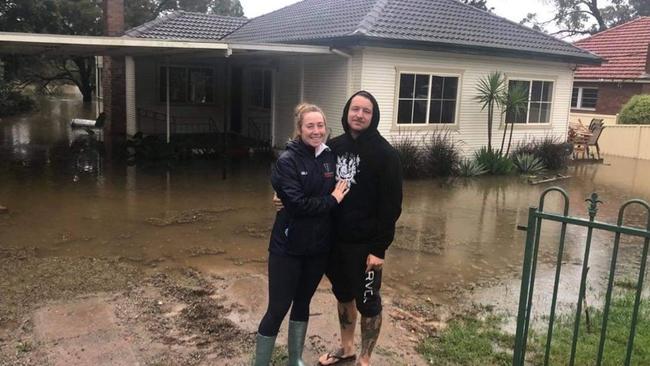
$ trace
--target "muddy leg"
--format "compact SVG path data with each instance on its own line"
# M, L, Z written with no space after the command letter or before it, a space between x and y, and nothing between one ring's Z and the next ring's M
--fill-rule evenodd
M373 317L361 317L361 332L362 340L361 353L357 364L363 366L370 365L370 358L373 350L377 342L380 332L382 321L382 314L380 313Z
M342 352L340 356L345 357L350 356L355 354L354 339L354 334L357 317L357 311L354 299L353 301L345 303L338 302L337 307L341 332L341 346ZM327 365L335 361L328 357L328 354L324 354L319 358L319 362L323 365Z
M357 311L355 301L353 301L346 303L338 303L339 322L341 331L341 345L344 351L344 355L352 355L355 353L354 340L354 335L357 319Z

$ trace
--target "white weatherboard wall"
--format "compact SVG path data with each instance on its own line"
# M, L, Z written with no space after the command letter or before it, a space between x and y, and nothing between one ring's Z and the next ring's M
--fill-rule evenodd
M349 71L348 64L348 58L337 55L330 56L304 57L304 101L312 103L321 107L326 115L328 123L328 127L332 130L332 135L336 136L343 133L343 129L340 120L342 111L347 98L349 84L348 75Z
M462 54L411 50L375 48L367 48L363 52L361 88L369 91L376 97L380 106L381 114L379 129L382 135L390 141L395 141L399 136L399 132L409 134L409 125L398 128L394 123L395 118L397 70L423 72L437 72L460 73L460 88L457 126L446 125L453 133L454 138L462 141L463 151L468 154L487 144L487 112L481 110L481 105L473 99L477 94L476 87L479 80L493 71L501 71L512 77L527 77L554 81L554 86L550 124L537 125L515 126L513 137L513 146L520 140L556 136L564 140L566 136L570 106L573 79L571 65L565 63L539 62L522 59L468 55ZM496 111L492 137L492 147L500 147L503 130L500 114ZM433 131L438 125L429 125L429 127L412 129L417 135Z

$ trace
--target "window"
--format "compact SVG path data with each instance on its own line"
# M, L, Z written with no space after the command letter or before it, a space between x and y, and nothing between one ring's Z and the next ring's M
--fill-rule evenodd
M597 102L598 96L598 88L574 87L572 96L571 105L572 108L581 109L595 110Z
M456 76L441 76L430 74L400 73L397 120L397 124L451 124L455 123L456 117L456 109L458 89L458 82L459 78Z
M510 111L506 113L506 123L548 123L550 120L550 113L552 104L553 88L553 81L529 80L509 80L508 89L517 88L522 88L527 91L528 101L527 106L524 112L517 114Z
M250 87L250 102L253 106L267 109L271 108L272 79L271 70L254 70L251 72Z
M214 70L207 68L200 68L169 66L169 73L170 85L169 89L170 103L205 104L214 103ZM160 83L160 102L166 102L167 92L167 67L160 67L160 73L159 77Z

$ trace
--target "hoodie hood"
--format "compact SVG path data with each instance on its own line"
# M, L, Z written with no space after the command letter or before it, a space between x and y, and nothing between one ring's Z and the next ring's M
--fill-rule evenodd
M360 95L370 100L373 106L373 113L370 125L362 134L372 131L377 131L377 129L380 117L380 113L378 104L374 96L365 90L361 90L353 94L348 100L344 108L343 113L341 120L343 128L346 134L349 134L349 127L347 119L350 106L352 99L356 96Z

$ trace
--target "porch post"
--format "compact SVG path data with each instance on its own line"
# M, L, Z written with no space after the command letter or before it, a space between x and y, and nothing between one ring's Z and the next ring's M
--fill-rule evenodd
M299 73L300 77L299 92L299 103L302 103L304 99L304 56L300 55L300 69Z
M127 136L133 136L137 131L136 108L136 93L135 64L132 56L125 56L125 74L126 94L126 130Z
M271 86L272 90L271 95L271 127L270 131L271 147L275 147L276 138L276 134L275 130L276 126L276 116L277 108L276 104L277 98L276 92L277 92L276 82L278 79L277 75L278 71L275 67L271 73Z
M95 118L99 118L99 114L103 112L103 92L102 83L103 61L103 56L95 56L95 85L96 107L96 113Z
M169 145L170 141L170 82L170 74L169 59L169 55L166 58L166 141Z

